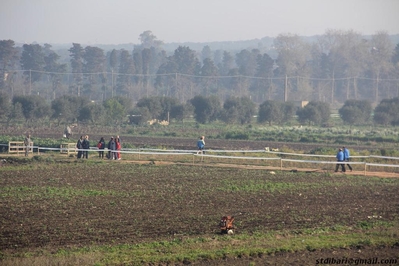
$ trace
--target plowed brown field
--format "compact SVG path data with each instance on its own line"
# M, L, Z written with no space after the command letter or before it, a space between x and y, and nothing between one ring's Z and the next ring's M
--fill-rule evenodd
M0 227L0 250L8 255L22 251L35 251L42 249L53 251L68 247L100 245L135 244L160 240L190 237L211 237L217 235L219 231L217 224L222 215L228 214L236 216L236 234L250 234L275 230L291 230L300 233L309 229L342 226L355 227L371 221L386 222L399 220L399 183L397 179L382 179L371 177L282 172L273 175L265 170L210 167L203 165L192 166L180 165L134 164L130 162L106 161L101 163L79 162L72 158L70 162L42 164L15 165L0 172L0 212L2 216ZM189 262L195 265L247 265L251 262L261 265L314 265L317 258L345 256L367 258L397 258L399 249L397 241L394 246L380 246L356 245L342 249L316 250L297 252L280 252L240 258L227 256L223 259ZM272 247L272 243L265 243L265 248Z
M358 172L332 175L325 172L278 172L272 175L267 168L233 165L204 164L188 165L156 162L110 161L100 162L96 160L80 161L70 158L59 162L38 163L32 162L4 164L5 168L0 169L0 264L11 265L24 265L24 259L8 259L14 254L51 252L76 247L146 243L156 241L202 237L211 239L219 233L218 222L221 216L227 214L236 216L236 235L286 231L294 232L299 235L318 228L334 228L338 225L361 233L363 227L372 224L387 224L399 221L399 182L396 174L386 174L390 179L374 177L385 173L376 173L371 176L357 176ZM309 265L315 265L318 258L395 258L399 260L399 238L397 232L391 234L393 245L376 245L366 241L349 246L338 248L279 251L248 256L226 256L222 258L155 264L229 265ZM266 147L288 147L295 150L308 151L320 145L253 141L209 140L206 146L211 149L262 149ZM170 147L177 149L194 149L195 139L132 137L124 136L123 141L137 146ZM38 130L34 136L59 138L58 134ZM125 264L141 264L134 257ZM264 249L273 248L273 243L264 243ZM100 135L90 134L92 140L98 140ZM285 238L283 234L275 238ZM381 235L387 234L381 229Z

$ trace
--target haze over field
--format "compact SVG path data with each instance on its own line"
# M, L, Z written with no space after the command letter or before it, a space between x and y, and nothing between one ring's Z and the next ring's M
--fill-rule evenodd
M275 37L279 34L293 33L302 36L309 36L322 34L328 29L354 30L366 36L384 30L389 34L399 34L399 0L322 0L283 0L279 1L265 0L206 0L198 1L176 0L151 0L147 1L135 0L70 0L66 1L52 0L2 0L0 6L0 39L10 39L16 42L29 43L34 42L56 44L66 43L97 44L110 44L139 43L139 35L146 30L152 31L157 38L165 43L176 42L206 42L247 40L267 37Z

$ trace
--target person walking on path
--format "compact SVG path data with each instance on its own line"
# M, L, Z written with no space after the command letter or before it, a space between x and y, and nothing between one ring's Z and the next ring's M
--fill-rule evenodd
M343 163L345 159L344 154L342 148L339 148L339 150L336 156L338 163L336 165L335 172L339 172L338 171L340 165L341 167L342 172L346 172L345 165L344 163Z
M25 156L28 156L29 154L29 152L31 147L30 144L31 146L31 141L30 134L27 134L24 140L25 152Z
M83 158L89 159L88 158L88 151L90 147L89 137L87 134L84 139L82 145L83 150L84 148L83 154Z
M79 141L78 139L76 147L78 150L77 157L78 159L82 158L82 153L83 153L81 149L83 148L82 143L83 145L83 136L80 136Z
M205 149L205 139L204 141L205 137L203 136L201 136L197 142L197 146L198 150L197 149L197 154L205 154L204 147Z
M350 155L350 151L345 147L343 147L344 159L345 163L346 162L348 163L346 164L348 167L351 172L352 170L352 168L350 164L349 165Z
M97 145L97 146L99 150L99 158L103 159L104 157L105 141L103 137L102 136Z

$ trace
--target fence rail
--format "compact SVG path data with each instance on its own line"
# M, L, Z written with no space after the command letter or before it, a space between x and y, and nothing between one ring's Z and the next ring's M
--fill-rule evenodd
M256 161L262 166L273 166L278 169L282 170L299 164L303 169L311 168L316 170L324 169L319 165L335 165L338 163L335 159L335 155L322 155L308 154L290 153L262 150L207 150L206 153L198 154L196 150L172 150L160 149L141 148L137 149L124 149L117 151L123 154L137 155L137 160L144 160L152 158L148 156L192 156L192 163L195 163L195 158L200 158L201 163L206 157L214 162L218 160L231 161L249 160ZM366 176L371 167L375 168L391 168L394 172L399 174L396 169L399 168L399 157L379 156L372 155L368 156L352 156L351 159L359 159L363 161L338 162L344 164L359 165ZM59 148L53 148L33 146L33 141L30 147L30 151L37 149L39 155L41 151L58 151L62 154L75 154L79 151L97 152L100 151L96 146L89 149L77 149L75 143L62 143ZM23 145L23 142L9 142L8 149L10 153L24 153L26 146ZM376 159L391 160L395 163L379 163L367 161ZM287 156L296 157L313 157L312 160L302 159L288 159ZM248 156L245 154L253 154L258 152L259 156ZM105 147L104 152L111 151ZM226 155L230 153L234 155ZM327 158L331 158L328 162ZM240 153L240 156L235 155ZM315 159L313 158L319 158L320 160Z
M16 154L22 153L24 154L26 150L27 146L25 145L23 141L13 141L8 143L8 153L18 153ZM28 146L28 152L32 153L33 152L34 144L35 143L31 142L30 143Z
M63 154L67 154L68 157L71 154L77 154L77 152L76 143L61 143L60 146L60 153Z

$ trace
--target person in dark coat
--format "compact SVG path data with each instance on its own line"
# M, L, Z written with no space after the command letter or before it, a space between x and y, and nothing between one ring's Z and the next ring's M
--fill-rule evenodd
M84 149L83 154L83 158L89 159L88 158L88 151L90 148L89 136L87 135L86 135L82 143L82 148Z
M338 163L336 165L335 172L339 172L338 171L340 165L341 167L342 172L346 172L345 165L344 163L343 163L345 159L343 150L341 149L343 148L339 148L339 150L336 156Z
M83 149L83 136L80 136L80 138L77 142L76 148L78 149L77 157L78 159L82 158L83 151L80 149Z
M103 160L104 156L105 142L105 141L103 137L102 136L97 145L97 146L99 150L99 158L102 158Z
M111 159L115 159L115 155L116 145L114 137L111 137L110 141L108 143L108 147L107 147L109 151L108 152L108 159L113 160Z

